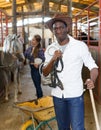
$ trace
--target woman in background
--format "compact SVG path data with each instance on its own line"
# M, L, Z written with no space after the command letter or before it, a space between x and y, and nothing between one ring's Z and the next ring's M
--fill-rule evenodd
M35 86L36 90L36 92L37 98L41 98L43 95L42 89L41 86L41 77L39 73L39 65L40 65L42 61L43 63L45 59L44 55L44 51L41 47L41 43L39 42L41 42L41 38L40 35L34 35L33 40L32 38L31 46L26 50L24 54L25 56L29 61L29 63L31 71L31 77Z

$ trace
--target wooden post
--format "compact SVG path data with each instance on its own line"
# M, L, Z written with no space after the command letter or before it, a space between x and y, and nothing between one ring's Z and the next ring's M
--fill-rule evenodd
M17 34L17 25L16 12L16 0L12 0L12 32L13 34Z
M72 18L72 1L71 0L67 0L67 5L68 9L66 10L68 10L67 15L68 13L68 16ZM72 24L70 28L69 34L72 35Z

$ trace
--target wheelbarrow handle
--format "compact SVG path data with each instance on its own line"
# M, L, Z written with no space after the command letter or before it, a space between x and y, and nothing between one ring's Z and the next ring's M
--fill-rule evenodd
M99 130L100 130L100 127L98 119L97 112L96 110L94 98L92 89L89 89L90 96L92 105L94 116L96 125L96 129Z

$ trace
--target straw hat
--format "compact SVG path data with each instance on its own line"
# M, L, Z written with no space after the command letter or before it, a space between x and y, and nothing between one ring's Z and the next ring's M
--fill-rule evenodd
M71 17L67 16L66 14L62 14L58 13L59 14L55 14L53 18L46 22L46 26L52 31L52 27L56 20L57 22L58 20L63 22L66 23L69 28L70 31L72 27L72 21Z

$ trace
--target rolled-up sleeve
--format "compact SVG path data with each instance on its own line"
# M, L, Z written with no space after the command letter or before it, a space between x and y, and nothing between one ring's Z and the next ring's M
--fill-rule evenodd
M92 56L89 50L89 49L85 43L81 45L83 45L84 46L80 46L83 48L79 50L82 50L80 52L85 66L90 70L94 68L98 68L97 63L96 65L95 61Z

